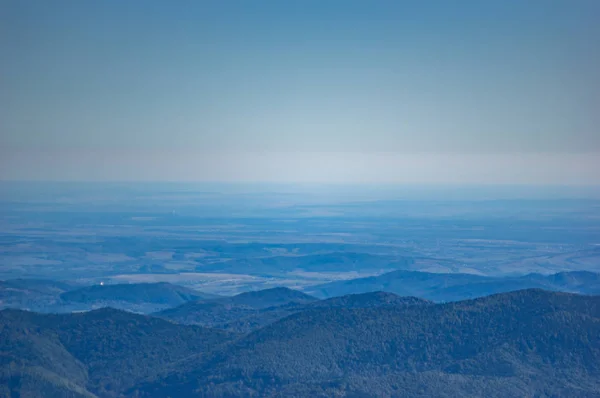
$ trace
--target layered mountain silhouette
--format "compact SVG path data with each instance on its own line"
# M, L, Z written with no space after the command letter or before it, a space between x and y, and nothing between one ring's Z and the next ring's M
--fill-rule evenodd
M220 296L201 292L165 282L152 283L113 284L84 286L72 283L47 280L29 279L13 279L15 280L0 281L0 308L17 308L49 313L81 311L99 308L108 306L143 313L154 312L158 310L175 307L190 301L219 298Z
M214 349L218 345L233 337L225 332L193 326L176 325L163 320L107 308L81 313L51 315L8 309L0 312L0 344L2 355L2 389L0 396L64 397L69 396L117 396L119 392L150 376L155 375L182 359Z
M553 275L532 274L515 277L490 277L468 274L444 274L399 270L377 276L334 282L305 288L303 292L285 288L277 288L245 293L231 297L221 297L211 294L168 283L141 283L82 286L76 283L36 279L19 279L0 281L0 308L18 308L49 313L80 311L100 308L108 306L141 313L149 313L174 308L187 303L191 305L163 315L179 322L218 325L267 308L281 306L289 303L306 304L317 299L379 291L387 292L402 296L414 296L438 302L456 301L498 293L531 288L587 294L600 294L600 274L582 271L557 273ZM194 312L202 313L207 311L214 314L215 320L207 323L202 318L194 319Z
M312 296L286 288L278 288L246 293L217 300L206 300L187 303L175 308L165 310L155 315L183 324L194 324L239 332L248 332L267 325L280 319L304 310L317 307L336 307L353 308L368 307L370 301L372 306L399 305L409 303L409 297L413 297L413 304L422 304L426 301L414 297L423 297L429 300L439 302L448 302L480 297L492 294L532 288L588 294L600 294L600 275L592 272L567 272L550 275L533 274L517 277L501 277L497 278L466 274L442 274L407 271L395 271L378 276L337 282L311 287L305 291L320 297L337 296L326 300L318 301Z
M46 315L17 310L0 311L0 337L3 396L110 397L274 396L297 397L332 396L375 397L395 396L410 397L496 397L519 396L554 397L600 397L600 297L529 289L458 302L436 304L413 298L406 299L381 292L301 304L290 302L279 307L309 307L243 335L195 326L182 325L156 318L109 309L74 314Z
M322 298L376 291L384 291L403 296L414 296L440 302L461 300L489 295L497 293L533 288L537 288L554 291L561 291L585 294L600 294L600 274L586 271L564 272L551 275L531 274L515 277L490 277L468 274L447 274L399 270L376 276L328 283L307 288L306 293Z

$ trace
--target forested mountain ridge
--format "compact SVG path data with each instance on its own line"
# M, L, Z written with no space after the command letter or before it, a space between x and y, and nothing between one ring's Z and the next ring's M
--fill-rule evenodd
M343 297L300 305L303 309L244 335L200 327L181 325L160 319L107 308L83 313L61 314L41 314L18 310L0 310L1 396L60 397L159 397L270 396L303 397L323 396L386 397L495 397L518 396L555 397L600 397L600 296L589 296L529 289L470 300L443 304L379 293ZM292 310L297 303L281 306Z
M76 395L86 390L102 396L116 396L119 392L145 378L163 371L174 363L193 354L197 355L210 350L235 336L225 332L193 326L178 325L159 319L108 308L82 313L50 315L17 310L0 310L0 342L2 357L2 384L8 386L12 393L20 393L24 396L46 396L46 389L57 390L57 396L69 396L65 391Z
M1 396L108 397L276 396L303 397L323 396L484 397L528 396L545 397L600 397L600 297L530 289L441 305L379 293L347 297L306 304L306 308L244 335L200 327L175 324L161 319L106 308L83 313L49 315L17 310L0 310Z
M299 312L256 331L212 354L212 358L196 369L192 361L167 378L141 386L129 393L144 396L167 396L169 391L177 391L179 396L333 396L406 396L410 397L441 396L501 397L512 396L572 396L587 397L600 396L600 297L547 292L539 290L526 290L455 303L420 306L348 309L332 308Z

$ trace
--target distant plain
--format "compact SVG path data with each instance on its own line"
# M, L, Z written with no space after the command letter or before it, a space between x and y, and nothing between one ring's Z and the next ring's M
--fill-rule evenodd
M513 276L534 273L548 274L575 270L600 271L600 194L583 188L463 187L398 187L225 184L178 184L0 183L0 279L31 277L73 281L86 284L166 281L210 293L233 295L244 291L283 286L304 290L314 285L381 274L395 270L408 270L438 273L464 273L491 276Z

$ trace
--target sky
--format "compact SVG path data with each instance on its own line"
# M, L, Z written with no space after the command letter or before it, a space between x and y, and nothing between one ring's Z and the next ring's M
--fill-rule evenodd
M0 5L0 180L147 181L211 181L541 184L600 184L600 6L598 0L414 1L343 0L263 1L171 1L3 0Z

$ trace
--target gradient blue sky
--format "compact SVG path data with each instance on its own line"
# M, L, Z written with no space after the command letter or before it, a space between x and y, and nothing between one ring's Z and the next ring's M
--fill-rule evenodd
M55 1L5 0L0 3L0 179L69 180L160 180L475 183L600 184L600 0L416 1Z

